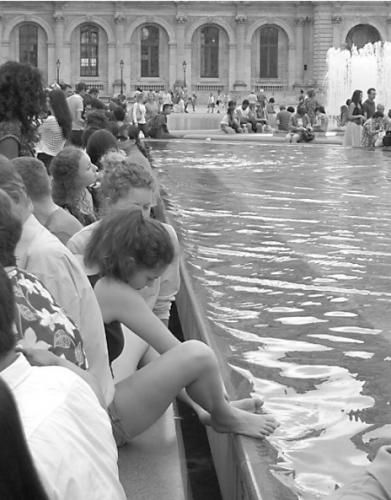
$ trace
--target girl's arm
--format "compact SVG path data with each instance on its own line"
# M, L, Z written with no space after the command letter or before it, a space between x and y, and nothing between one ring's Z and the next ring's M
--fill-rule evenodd
M100 306L104 322L109 323L116 320L122 323L151 346L159 353L162 354L180 343L157 316L153 313L139 293L128 285L112 279L102 278L95 286L95 293Z

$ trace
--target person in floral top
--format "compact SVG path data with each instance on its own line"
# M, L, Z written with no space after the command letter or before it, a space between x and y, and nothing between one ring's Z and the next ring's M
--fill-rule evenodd
M57 305L49 292L37 278L31 274L15 267L7 267L6 271L12 283L17 307L16 316L16 334L19 341L18 344L25 348L34 348L50 350L59 357L63 357L81 368L87 369L86 359L79 331L76 326L66 315L62 308Z
M67 316L63 310L55 301L50 293L36 277L29 273L16 267L16 260L14 254L15 248L22 231L21 222L13 215L11 200L4 191L0 189L0 263L5 269L12 283L17 306L16 317L15 333L19 341L18 344L23 348L45 349L83 369L87 369L87 363L82 341L78 328Z

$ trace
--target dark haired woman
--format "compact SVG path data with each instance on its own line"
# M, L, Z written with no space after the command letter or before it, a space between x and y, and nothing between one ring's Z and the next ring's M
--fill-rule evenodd
M0 376L0 489L0 498L3 500L48 500L48 497L42 485L34 465L33 460L26 441L17 406L11 391Z
M124 341L121 324L126 326L162 355L116 385L113 413L118 417L123 440L130 440L146 429L157 420L177 395L185 388L188 401L194 408L198 408L204 422L209 424L218 432L232 432L261 438L272 433L278 425L271 415L259 415L240 409L243 403L233 404L226 400L223 384L215 357L210 348L202 342L192 341L180 343L150 309L138 291L160 276L173 259L174 251L169 233L159 221L144 217L141 210L133 208L116 211L106 217L96 226L88 243L84 259L87 268L97 273L90 277L101 309L106 331L110 362L114 361L122 352Z
M8 61L0 66L0 153L11 159L20 156L33 156L35 144L38 140L37 128L39 124L38 119L45 106L45 93L43 89L41 74L38 69L26 64L13 61Z
M61 207L67 210L85 226L97 221L96 211L92 194L87 188L95 183L97 178L97 168L91 161L87 153L80 149L71 146L63 149L51 162L51 173L53 177L52 190L52 196L55 203Z
M348 108L347 119L343 144L344 146L359 147L361 146L362 131L363 127L362 126L365 120L365 117L362 105L362 100L363 94L361 90L355 90L352 95L351 102Z
M49 173L50 164L52 160L64 147L66 142L70 136L72 128L72 119L66 99L63 91L59 89L55 89L50 91L47 98L47 104L50 114L42 123L39 127L38 131L40 135L40 141L37 146L37 156L45 165Z

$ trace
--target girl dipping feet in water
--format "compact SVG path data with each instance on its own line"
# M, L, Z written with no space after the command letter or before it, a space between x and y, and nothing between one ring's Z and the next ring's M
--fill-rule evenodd
M96 226L88 243L84 258L87 268L96 270L97 274L91 278L105 323L110 363L121 353L124 343L121 323L141 337L159 353L159 357L117 384L113 410L120 420L121 429L127 441L144 431L158 419L178 394L184 393L189 403L197 412L204 424L212 426L217 432L242 434L257 438L268 437L279 425L271 415L258 413L261 402L249 399L232 402L227 400L217 361L212 351L206 344L194 340L179 342L146 304L139 291L161 275L174 257L174 251L169 233L160 222L144 217L141 210L132 207L115 211L107 216Z

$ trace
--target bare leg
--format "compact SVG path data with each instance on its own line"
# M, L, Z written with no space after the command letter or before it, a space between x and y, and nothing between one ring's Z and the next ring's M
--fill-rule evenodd
M115 398L116 409L129 440L145 430L160 417L184 386L190 397L199 405L210 414L210 425L218 432L233 432L261 438L273 432L278 425L273 417L269 415L259 415L236 408L225 399L223 384L218 369L217 361L213 353L207 345L197 341L187 341L171 349L162 355L155 361L140 369L130 377L117 384Z

